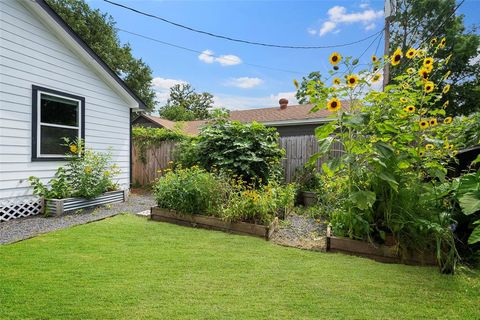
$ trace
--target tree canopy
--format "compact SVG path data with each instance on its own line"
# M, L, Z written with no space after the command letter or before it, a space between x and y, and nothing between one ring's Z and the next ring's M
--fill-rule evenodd
M197 93L193 87L189 84L177 84L170 88L170 94L169 98L164 106L160 107L159 113L160 117L173 121L187 121L208 119L212 117L211 109L213 108L213 95L207 92Z
M62 18L93 50L116 74L120 76L131 90L146 104L148 111L154 110L155 104L155 92L151 89L152 71L148 65L141 59L135 58L132 54L130 45L127 43L122 45L119 39L115 26L115 22L112 16L101 12L97 9L93 9L83 0L47 0L48 3Z
M442 38L446 38L445 49L438 52L438 58L445 59L448 55L452 55L448 66L438 67L434 65L434 70L429 79L438 84L440 80L448 71L452 71L449 78L453 88L440 103L449 100L449 106L446 111L450 114L467 114L480 110L480 65L478 61L479 53L480 38L474 25L471 30L467 30L464 24L464 16L454 13L457 6L455 0L394 0L396 11L392 18L390 53L400 47L404 53L411 47L416 48L427 45L436 40L438 45ZM402 70L392 69L392 78Z

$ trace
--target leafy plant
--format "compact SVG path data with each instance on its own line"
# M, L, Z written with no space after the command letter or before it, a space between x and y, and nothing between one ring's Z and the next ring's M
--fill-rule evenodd
M226 194L225 190L228 185L221 180L215 175L195 166L190 168L181 168L174 171L170 171L156 182L154 189L156 200L159 207L175 210L182 213L195 214L205 214L217 216L221 213L221 207L226 198Z
M70 182L70 180L65 168L59 167L56 172L54 177L49 181L49 185L45 185L38 177L30 176L29 181L33 189L33 194L47 199L57 199L68 198L72 196L73 192Z
M279 174L280 170L280 162L283 156L284 152L278 145L278 134L274 128L268 128L261 124L256 122L247 124L243 124L239 122L220 119L202 128L198 138L189 143L181 145L179 152L185 154L178 160L185 166L196 164L210 171L215 168L231 176L235 175L240 176L246 181L253 181L264 183L276 178Z
M473 229L468 239L468 244L472 245L480 242L480 169L475 173L466 174L459 178L456 190L456 198L457 198L461 209L464 215L472 217L470 224Z
M164 129L166 128L152 128L136 126L132 128L132 134L133 142L138 152L138 157L144 164L146 160L146 151L149 147L153 146L158 145L165 141L183 141L189 138L184 134L179 131Z

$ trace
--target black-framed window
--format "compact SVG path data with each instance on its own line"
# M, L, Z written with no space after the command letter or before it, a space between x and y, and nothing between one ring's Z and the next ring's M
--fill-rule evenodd
M33 85L32 88L32 161L46 161L63 160L68 150L63 138L67 137L71 140L81 139L85 139L85 98L78 96L54 90Z

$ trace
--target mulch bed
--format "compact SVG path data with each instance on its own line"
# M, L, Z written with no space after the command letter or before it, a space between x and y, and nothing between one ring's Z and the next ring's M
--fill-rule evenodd
M273 242L280 245L315 251L326 251L326 236L327 226L323 221L302 215L291 214L284 220L280 224L278 231L275 232L271 238Z

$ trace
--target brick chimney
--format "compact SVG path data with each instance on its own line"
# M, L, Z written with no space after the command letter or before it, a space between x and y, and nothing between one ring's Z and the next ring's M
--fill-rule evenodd
M281 98L279 101L281 111L282 110L283 110L287 108L288 104L288 100L284 98Z

